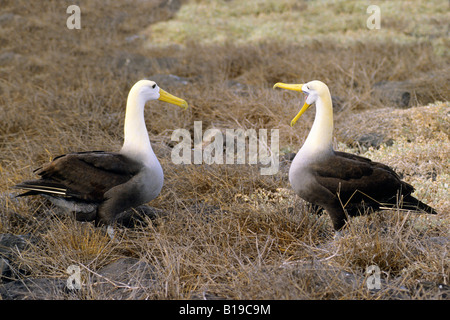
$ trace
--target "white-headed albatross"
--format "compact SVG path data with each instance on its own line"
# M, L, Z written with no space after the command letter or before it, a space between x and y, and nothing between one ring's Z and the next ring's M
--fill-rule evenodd
M315 80L304 84L292 84L276 83L274 87L303 92L308 95L302 108L291 122L292 127L302 114L314 103L316 104L316 112L315 119L309 134L303 145L294 158L289 171L289 179L293 189L300 197L309 202L325 209L330 216L335 230L339 230L346 224L346 211L349 216L354 216L364 212L364 207L376 210L385 207L393 207L399 203L405 209L424 211L428 213L436 214L435 210L412 196L414 187L407 183L402 181L394 171L386 165L371 161L370 159L347 153L333 150L332 144L333 122L333 113L331 96L327 85L320 81Z
M110 152L96 151L71 153L54 158L53 161L35 170L41 179L28 181L18 184L14 187L28 191L18 196L42 195L49 199L58 206L63 207L75 212L78 220L95 220L101 224L112 224L120 213L148 202L158 196L162 188L164 179L162 168L152 149L144 118L144 108L147 101L154 100L159 100L174 104L186 109L188 106L187 102L160 89L155 82L148 80L139 80L130 90L127 101L124 128L124 142L120 152Z

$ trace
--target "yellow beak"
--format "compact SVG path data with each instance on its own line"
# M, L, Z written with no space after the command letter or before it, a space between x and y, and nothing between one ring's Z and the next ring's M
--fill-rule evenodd
M188 108L188 105L186 101L175 96L161 89L160 88L159 94L160 92L160 96L158 100L164 101L181 107L181 108L186 109Z
M303 106L299 112L291 121L291 127L294 126L294 125L300 117L310 106L310 105L305 102Z
M288 84L277 82L273 87L274 89L278 87L279 88L290 90L298 91L302 92L302 88L303 84Z
M297 91L302 92L302 88L303 84L289 84L281 83L277 83L272 87L275 88L280 88L284 89ZM310 106L310 104L308 104L305 102L303 106L297 115L292 119L291 124L290 122L291 127L294 126L294 125L300 117Z

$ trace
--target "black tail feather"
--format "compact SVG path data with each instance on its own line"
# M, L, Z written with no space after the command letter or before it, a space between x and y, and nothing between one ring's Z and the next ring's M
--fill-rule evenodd
M423 211L429 214L438 214L438 212L433 208L422 202L414 197L410 195L407 196L403 198L402 208L412 210L416 210Z

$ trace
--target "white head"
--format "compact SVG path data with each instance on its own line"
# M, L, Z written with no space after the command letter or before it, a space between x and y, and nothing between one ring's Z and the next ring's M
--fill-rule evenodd
M307 98L305 102L309 105L315 103L318 98L323 96L327 94L329 94L329 90L326 84L322 82L317 80L314 80L307 83L302 86L302 91L307 94Z
M330 96L329 90L326 84L318 80L314 80L304 84L295 84L275 83L274 88L278 87L280 88L297 91L303 92L307 94L307 97L303 106L299 112L296 116L291 122L291 126L293 126L299 118L311 105L317 101L317 99L327 97L325 96Z
M155 100L159 100L174 104L186 109L188 106L187 102L184 100L174 96L159 88L155 81L148 80L140 80L131 88L129 96L139 97L139 99L142 99L144 103L148 101Z
M155 100L159 99L160 95L159 90L160 92L160 89L154 81L146 80L141 80L134 84L134 85L130 91L139 96L145 101Z

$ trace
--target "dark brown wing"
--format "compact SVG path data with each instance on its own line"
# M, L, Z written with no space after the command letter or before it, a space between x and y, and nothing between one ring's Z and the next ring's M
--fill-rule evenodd
M371 198L381 203L391 203L396 200L397 194L400 191L402 195L410 195L414 190L412 186L402 181L398 175L390 168L383 164L371 161L370 159L342 152L335 152L334 156L330 157L323 161L312 165L312 169L318 182L333 193L339 193L342 202L345 203L351 198L351 202L357 202L363 199Z
M26 181L16 186L16 188L30 190L26 195L43 193L76 198L85 201L102 202L104 193L116 185L123 184L134 176L141 169L141 164L119 153L111 153L99 151L88 152L72 153L60 156L56 158L50 163L36 170L36 173L42 177L38 180Z

